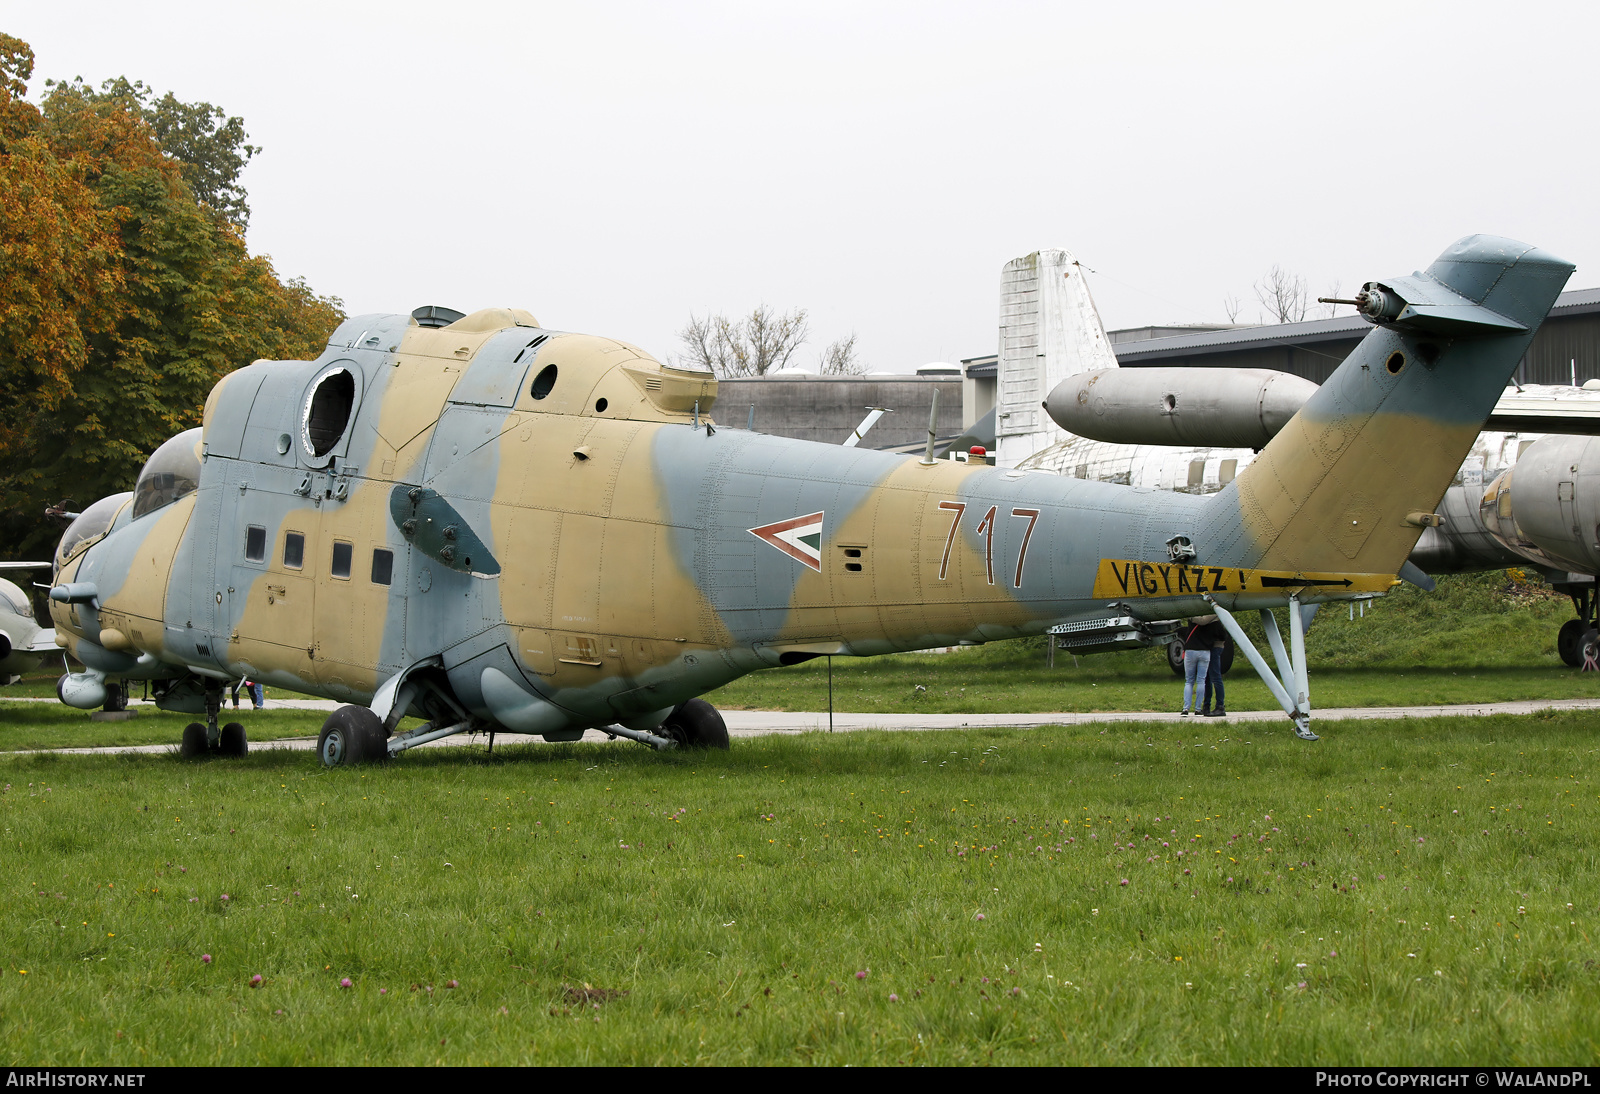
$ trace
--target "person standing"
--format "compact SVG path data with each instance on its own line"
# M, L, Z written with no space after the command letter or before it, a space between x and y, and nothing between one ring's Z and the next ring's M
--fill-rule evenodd
M1205 683L1201 714L1205 716L1226 716L1223 674L1224 657L1230 638L1218 619L1213 617L1212 622L1205 625L1205 631L1209 633L1212 644L1210 661ZM1216 703L1213 708L1213 695Z
M1214 622L1217 617L1213 615L1193 618L1183 634L1185 684L1180 715L1185 717L1198 712L1202 699L1202 689L1208 673L1212 650L1211 637L1206 628L1207 622Z
M233 683L231 689L231 695L232 705L235 710L239 709L239 694L242 687L251 698L254 710L260 710L264 708L264 688L262 684L243 676L241 679Z

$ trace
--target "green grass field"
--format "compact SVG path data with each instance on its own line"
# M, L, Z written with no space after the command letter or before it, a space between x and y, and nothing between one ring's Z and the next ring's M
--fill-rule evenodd
M0 757L3 875L0 879L0 1045L16 1064L303 1063L1482 1063L1593 1064L1600 1031L1600 885L1595 853L1597 718L1565 715L1345 723L1318 745L1216 723L756 738L721 754L657 754L629 745L419 750L386 767L321 771L310 753L260 753L242 761L184 762L168 756Z
M657 755L631 745L423 749L385 767L324 772L306 751L191 764L172 756L1 755L0 1043L15 1063L142 1065L164 1063L1593 1063L1600 1030L1600 886L1592 836L1600 800L1592 780L1600 716L1573 715L1322 724L1325 741L1308 747L1273 727L1204 723L742 739L730 753ZM1600 680L1559 665L1553 635L1571 608L1547 591L1487 575L1446 580L1432 597L1405 588L1356 620L1331 610L1310 630L1313 700L1319 708L1600 695ZM1043 643L1020 641L949 654L834 662L836 709L895 711L1169 710L1181 688L1154 651L1043 663ZM144 710L130 722L101 723L51 703L0 703L0 751L71 745L174 742L189 717ZM707 697L722 706L814 710L826 706L826 663L754 674ZM253 740L316 734L319 711L241 713ZM1230 679L1230 709L1272 707L1242 663ZM6 692L50 691L47 673Z

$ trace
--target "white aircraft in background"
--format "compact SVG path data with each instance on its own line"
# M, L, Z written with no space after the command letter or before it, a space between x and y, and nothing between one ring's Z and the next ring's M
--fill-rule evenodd
M0 579L0 685L15 684L25 674L35 671L47 656L61 656L61 649L56 645L54 629L41 627L35 617L31 598L24 589L11 581ZM52 563L0 563L0 571L15 571L50 570Z

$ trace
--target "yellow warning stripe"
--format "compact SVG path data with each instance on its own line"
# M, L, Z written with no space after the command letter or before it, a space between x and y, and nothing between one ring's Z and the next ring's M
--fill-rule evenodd
M1394 575L1359 573L1318 573L1214 567L1117 559L1101 559L1092 595L1097 598L1147 598L1197 595L1204 593L1230 594L1247 593L1319 593L1331 595L1386 592L1399 582Z

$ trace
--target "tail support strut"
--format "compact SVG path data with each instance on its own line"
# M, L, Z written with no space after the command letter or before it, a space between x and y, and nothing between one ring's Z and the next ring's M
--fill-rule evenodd
M1319 605L1302 606L1296 594L1289 597L1290 649L1286 654L1276 619L1270 609L1259 609L1264 632L1279 669L1276 674L1231 613L1206 596L1222 624L1294 724L1294 733L1303 740L1314 741L1320 739L1310 728L1310 701L1304 637L1305 630Z

